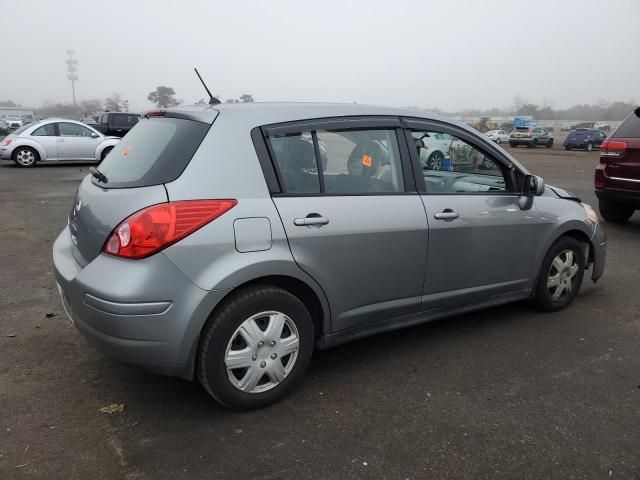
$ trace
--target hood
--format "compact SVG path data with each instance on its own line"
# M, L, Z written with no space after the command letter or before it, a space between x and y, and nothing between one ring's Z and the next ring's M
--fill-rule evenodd
M561 198L575 201L581 203L581 199L574 194L570 192L559 187L554 186L547 184L546 187L550 188L557 196Z

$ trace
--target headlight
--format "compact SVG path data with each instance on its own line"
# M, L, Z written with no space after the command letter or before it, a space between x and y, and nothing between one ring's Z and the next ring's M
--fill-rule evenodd
M589 205L584 203L582 203L582 205L585 210L588 219L593 223L598 223L599 219L597 214L593 208Z

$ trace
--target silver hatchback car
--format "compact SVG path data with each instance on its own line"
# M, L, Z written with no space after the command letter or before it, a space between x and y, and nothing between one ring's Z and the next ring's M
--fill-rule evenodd
M111 357L167 375L199 380L208 392L223 405L240 410L261 407L279 400L301 381L314 350L369 335L513 301L528 300L545 311L566 307L577 294L587 268L594 282L603 274L606 240L593 209L566 191L545 184L489 139L464 125L416 111L354 105L276 103L182 107L149 112L81 183L66 226L53 245L55 275L66 312L79 331ZM451 141L439 165L428 164L430 139L444 133Z

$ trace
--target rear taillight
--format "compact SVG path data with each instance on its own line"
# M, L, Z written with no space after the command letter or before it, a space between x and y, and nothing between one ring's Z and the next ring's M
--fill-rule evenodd
M220 216L235 206L238 202L234 199L223 199L221 200L198 200L178 201L155 205L138 211L120 223L109 236L102 249L103 253L129 259L139 259L148 257L179 241Z
M7 146L11 144L13 140L11 138L9 138L7 139L3 142L4 147L5 146Z
M159 109L157 110L151 110L146 113L146 116L149 117L158 117L165 116L166 112L166 110Z
M619 157L626 151L627 147L627 143L623 141L611 140L605 140L600 147L601 152L601 156L612 157Z

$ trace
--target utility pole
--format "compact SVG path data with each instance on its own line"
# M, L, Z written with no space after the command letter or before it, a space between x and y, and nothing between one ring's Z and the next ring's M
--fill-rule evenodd
M69 57L66 61L68 73L68 78L71 82L72 86L73 102L74 106L77 105L75 89L75 82L78 81L77 68L78 61L72 57L75 53L74 50L69 49L65 51Z

